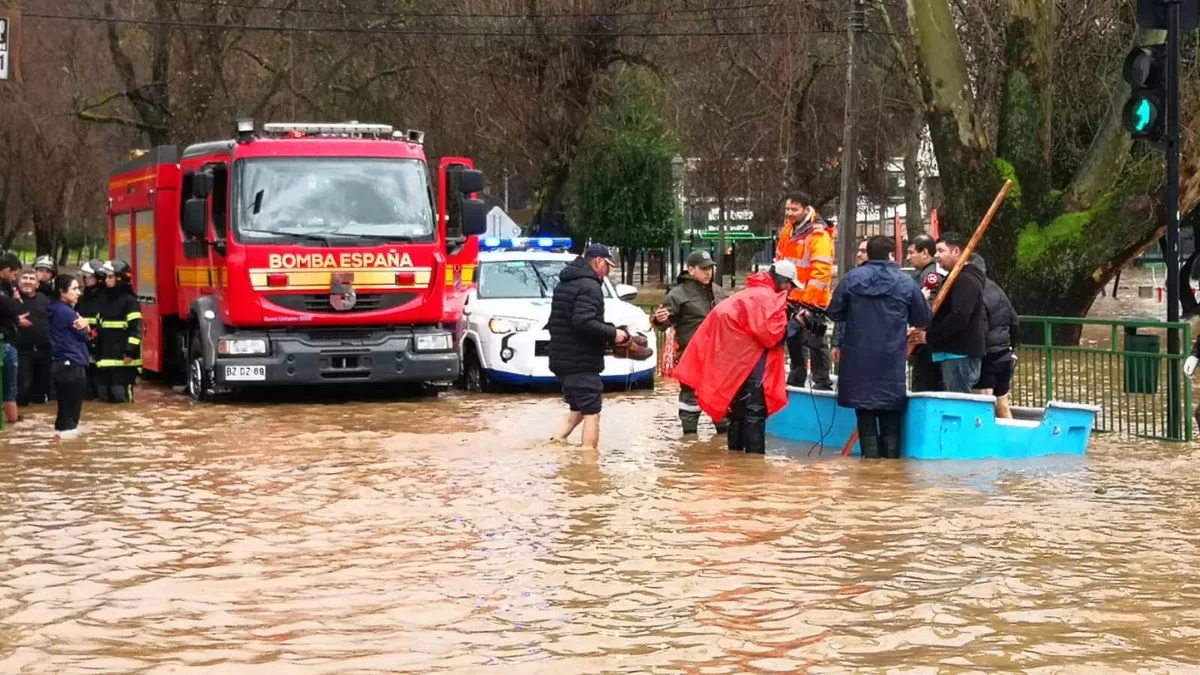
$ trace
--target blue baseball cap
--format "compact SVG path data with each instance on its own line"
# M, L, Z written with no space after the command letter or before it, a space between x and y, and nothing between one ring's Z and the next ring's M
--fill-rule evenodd
M591 244L585 249L584 257L588 259L598 258L603 259L611 265L616 264L608 247L600 244Z

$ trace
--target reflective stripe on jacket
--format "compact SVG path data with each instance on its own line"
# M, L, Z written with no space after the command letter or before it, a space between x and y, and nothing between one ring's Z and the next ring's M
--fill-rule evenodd
M822 308L828 307L832 296L833 278L834 249L832 236L826 231L815 231L806 238L801 263L798 267L798 279L804 284L798 299L803 303Z

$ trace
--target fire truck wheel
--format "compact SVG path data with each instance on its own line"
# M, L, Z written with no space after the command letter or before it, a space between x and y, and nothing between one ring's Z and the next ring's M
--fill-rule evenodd
M204 366L200 343L201 339L198 334L193 333L189 341L187 377L187 385L188 393L194 400L204 402L212 400L212 379L211 372Z

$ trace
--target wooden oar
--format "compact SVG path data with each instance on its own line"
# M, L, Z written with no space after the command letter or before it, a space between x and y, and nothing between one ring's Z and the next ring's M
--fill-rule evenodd
M962 270L968 263L974 251L1004 200L1012 184L1012 180L1006 180L981 222L963 250L960 258L947 278L934 301L932 312L935 316ZM841 452L841 456L849 456L859 436L855 428ZM907 356L911 356L917 345L909 345Z

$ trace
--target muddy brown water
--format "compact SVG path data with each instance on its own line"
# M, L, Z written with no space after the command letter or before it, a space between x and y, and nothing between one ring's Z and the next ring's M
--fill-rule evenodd
M503 672L524 673L948 672L1129 673L1200 672L1200 560L1194 450L1188 446L1096 440L1087 458L1052 458L1026 462L863 462L776 443L766 458L727 453L706 425L699 440L682 441L677 435L672 383L654 392L618 394L607 399L600 453L594 456L544 443L563 411L554 396L460 394L398 402L196 405L167 390L145 385L132 408L87 407L83 438L53 445L48 408L29 409L26 421L0 435L0 670L4 673L247 673Z

